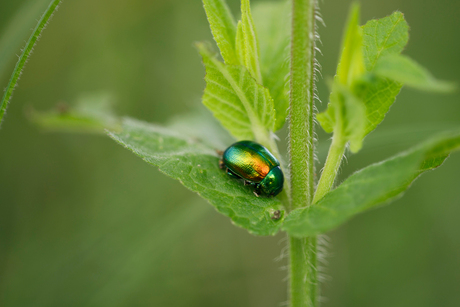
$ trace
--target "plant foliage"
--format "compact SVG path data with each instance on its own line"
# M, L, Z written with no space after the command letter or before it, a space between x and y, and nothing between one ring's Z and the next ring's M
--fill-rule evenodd
M364 211L393 201L402 196L404 192L418 176L441 165L452 151L460 150L460 132L440 136L411 150L384 161L369 166L357 172L344 181L339 187L327 194L313 206L292 211L282 227L290 234L299 237L313 236L330 230L345 222L352 216Z
M40 19L32 34L26 44L14 69L7 87L0 103L0 125L6 111L8 104L12 96L14 90L24 67L40 35L54 12L57 8L61 1L62 0L53 0L49 5Z
M281 217L284 217L284 210L279 200L275 198L256 198L249 187L243 187L241 183L235 180L229 180L228 175L218 167L219 158L215 149L193 138L185 136L167 128L145 123L131 119L123 119L122 132L108 134L116 141L139 156L145 161L153 165L158 166L161 171L171 177L178 180L188 188L206 199L220 212L230 217L235 224L245 228L252 233L258 235L274 235L282 225L283 218L277 219L272 219L276 210L281 210Z
M126 118L121 120L98 102L104 101L103 96L89 99L94 104L85 104L85 98L75 107L66 112L33 113L32 119L44 127L62 129L67 125L75 130L101 131L101 127L108 129L110 137L143 159L209 201L219 212L231 218L233 223L257 235L274 235L281 228L296 237L312 236L333 229L360 212L389 202L399 197L419 175L441 165L450 153L460 147L460 133L444 134L416 148L356 172L335 189L330 191L347 142L354 153L361 149L364 138L380 124L404 84L422 90L447 91L454 89L452 84L437 80L416 62L401 54L408 41L408 26L402 13L396 12L385 18L369 21L363 26L359 25L360 9L356 4L351 10L344 36L336 75L330 83L330 101L325 111L316 116L325 131L334 134L333 138L340 140L331 176L322 196L311 207L295 209L287 215L286 204L277 198L255 198L251 189L226 175L218 166L219 156L216 150L222 150L234 140L230 136L214 132L219 130L200 115L185 119L181 117L165 127ZM212 47L206 43L196 43L206 69L206 86L202 101L222 125L234 138L256 140L277 153L273 135L285 122L288 106L288 96L285 84L289 77L289 14L291 7L287 1L261 3L251 8L248 0L241 0L241 19L237 23L224 0L202 0L220 56L212 51ZM273 219L276 210L280 210L280 219Z
M256 18L254 20L248 0L242 0L241 5L241 19L235 29L232 15L225 3L219 0L204 0L204 4L212 32L224 62L220 62L213 54L208 45L201 43L197 44L198 49L203 58L206 69L206 87L203 98L203 103L208 107L227 130L237 139L255 139L270 148L270 133L282 128L286 118L288 102L285 86L285 80L288 73L288 67L286 63L289 40L288 20L289 6L284 2L259 4L256 8ZM273 17L277 16L276 21L270 33L266 28L262 33L264 43L259 44L257 24L266 25L263 20L267 18L266 14Z

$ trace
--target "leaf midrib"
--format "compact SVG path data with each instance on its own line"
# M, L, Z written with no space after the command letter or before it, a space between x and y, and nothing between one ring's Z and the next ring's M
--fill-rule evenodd
M377 55L375 58L372 64L372 68L374 68L376 62L380 56L381 52L386 49L388 49L389 48L385 48L387 41L394 31L394 30L401 20L404 20L403 15L401 14L396 22L394 23L392 28L388 35L387 35L383 44L383 47L379 49ZM374 40L377 46L378 45L376 40L377 34L377 26L375 27Z
M251 123L251 129L256 138L259 132L264 129L261 124L250 105L249 102L243 92L234 79L228 71L228 70L224 68L222 63L220 63L216 58L210 58L214 64L230 84L240 100L248 115L249 119ZM240 69L240 78L243 73ZM258 92L256 87L256 91L258 95Z

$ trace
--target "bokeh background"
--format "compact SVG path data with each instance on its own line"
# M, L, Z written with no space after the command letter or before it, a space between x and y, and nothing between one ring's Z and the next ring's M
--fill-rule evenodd
M40 110L51 109L59 102L74 103L82 94L108 92L115 98L117 113L160 123L195 109L204 88L204 69L192 42L212 39L200 0L82 0L64 2L43 35L23 75L0 131L0 306L191 306L210 307L277 306L287 300L285 260L275 260L286 245L283 235L262 238L249 235L245 230L234 227L227 218L216 213L212 207L174 181L104 136L43 132L26 118L25 110L31 106ZM460 155L456 153L439 169L417 180L403 198L388 206L359 215L343 226L329 233L323 289L324 307L372 307L389 306L446 307L460 304ZM405 52L440 78L457 81L460 68L460 1L452 0L362 0L362 21L386 16L397 10L403 11L411 27L409 46ZM367 138L361 153L349 156L340 177L345 178L353 171L394 154L441 130L460 125L460 94L440 95L403 89L383 124ZM0 60L0 84L6 85L18 53L48 0L0 0ZM350 1L324 0L319 4L327 27L320 26L322 56L318 55L324 78L334 76L342 32ZM323 162L329 136L318 130L320 152L319 159ZM319 80L319 93L324 102L317 107L324 110L328 95L324 80ZM238 12L238 0L228 0L234 12ZM7 46L1 43L8 36L16 37Z

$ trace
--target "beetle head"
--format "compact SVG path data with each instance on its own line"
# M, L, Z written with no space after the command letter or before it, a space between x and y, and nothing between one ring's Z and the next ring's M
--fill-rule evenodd
M260 187L263 192L267 195L270 196L275 196L281 192L283 188L284 180L284 176L279 166L272 168L270 171L260 183Z

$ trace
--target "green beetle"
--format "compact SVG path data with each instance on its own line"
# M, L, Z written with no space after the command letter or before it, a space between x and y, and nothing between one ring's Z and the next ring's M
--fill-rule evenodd
M275 196L281 192L284 184L284 176L278 161L264 146L252 141L239 141L228 147L223 154L223 157L219 164L222 169L226 169L228 175L234 178L243 179L245 185L250 185L254 186L254 193L257 197L262 193L268 196Z

